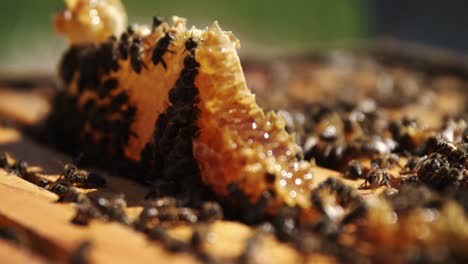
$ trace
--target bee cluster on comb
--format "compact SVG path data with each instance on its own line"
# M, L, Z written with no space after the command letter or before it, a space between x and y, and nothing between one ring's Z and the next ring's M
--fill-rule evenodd
M344 66L323 58L310 68L319 76L311 76L300 62L278 68L289 69L291 76L282 92L288 104L278 105L270 98L263 98L267 105L281 111L265 113L247 86L237 53L238 41L230 32L222 31L216 23L205 30L187 29L185 18L173 17L172 25L159 17L154 17L152 27L115 25L126 19L111 20L107 38L90 34L86 42L74 40L78 30L64 25L57 26L71 41L71 46L62 59L59 70L64 87L55 98L48 126L57 144L71 151L82 151L102 164L120 171L123 175L151 185L145 206L137 219L131 219L125 214L126 204L124 197L108 198L89 198L80 194L60 195L75 187L97 187L105 183L98 177L70 165L64 171L63 183L37 183L59 194L63 202L78 203L74 223L85 225L92 219L116 221L132 227L164 245L169 251L193 253L199 260L211 263L220 261L203 250L204 232L197 229L204 224L224 219L240 221L258 229L247 242L243 253L231 262L254 263L256 249L266 234L274 234L279 241L287 242L305 257L317 253L331 256L341 262L424 263L463 262L468 259L466 248L468 238L466 212L468 205L468 124L466 108L449 109L442 107L456 97L461 106L468 101L464 88L467 82L460 77L436 78L408 68L392 66L365 58L358 58ZM188 242L173 237L167 229L178 225L191 225L193 231ZM67 7L76 14L105 6L94 6L94 1L80 0L85 4ZM318 176L314 170L320 167L333 170L341 176L328 177ZM68 21L59 18L56 23L81 23L79 28L95 27L71 16ZM275 86L275 77L284 79L284 73L272 72L269 85ZM444 115L425 116L438 106ZM419 121L405 115L423 112ZM447 94L440 86L458 86ZM254 81L249 86L262 86ZM249 76L249 64L244 72ZM103 1L111 6L113 1Z

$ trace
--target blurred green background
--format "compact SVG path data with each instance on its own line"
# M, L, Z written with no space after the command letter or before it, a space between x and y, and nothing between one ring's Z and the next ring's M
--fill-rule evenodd
M298 53L306 51L327 48L341 48L351 47L368 35L369 27L366 1L360 0L293 0L289 1L261 0L214 1L202 0L124 0L130 23L141 23L150 24L152 16L159 15L168 18L173 15L189 18L188 24L203 27L210 25L214 20L218 20L223 29L233 31L241 40L242 45L241 54L245 56L269 56L288 53ZM4 0L0 12L0 32L2 37L0 43L0 68L40 68L44 70L52 70L66 44L59 36L55 35L52 29L52 16L55 12L64 8L64 3L60 0Z

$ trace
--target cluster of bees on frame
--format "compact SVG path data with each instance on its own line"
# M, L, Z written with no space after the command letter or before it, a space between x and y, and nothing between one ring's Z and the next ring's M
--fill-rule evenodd
M137 107L131 103L127 91L120 89L120 85L117 79L112 77L102 78L113 72L118 72L120 69L119 60L129 60L132 70L136 73L140 74L143 68L147 68L141 57L144 50L144 46L140 37L138 37L133 26L129 26L127 30L118 39L114 35L102 43L83 46L72 46L64 55L59 66L59 73L64 85L70 85L76 77L77 90L74 94L64 90L59 91L53 102L55 111L48 119L48 126L54 134L49 138L58 140L67 134L67 142L56 142L56 146L67 146L67 150L72 150L80 147L80 142L92 142L99 147L83 150L88 153L92 153L94 149L106 150L112 157L123 157L123 150L131 137L138 137L130 128L138 111ZM162 56L168 52L173 52L168 48L175 37L171 31L167 31L154 47L151 58L154 65L161 64L164 68L168 67ZM197 45L193 39L189 38L186 43L186 50L192 52ZM153 31L160 27L163 21L160 17L153 17ZM89 96L86 100L79 97L88 91L96 96ZM68 116L76 116L70 121Z
M444 121L439 132L424 128L418 121L406 117L396 120L390 120L376 108L367 109L361 104L369 104L368 100L354 104L339 102L332 105L317 103L306 105L301 109L285 110L280 111L285 117L287 129L296 133L296 141L303 149L305 159L312 160L318 165L342 172L344 177L354 180L359 179L365 180L360 188L365 189L369 188L374 189L381 186L397 188L402 184L412 184L425 183L440 191L451 186L466 187L466 160L468 128L466 118L462 115L458 117L448 118Z
M440 129L427 129L416 120L405 117L398 119L391 119L367 99L353 103L345 102L312 103L281 111L286 121L287 131L296 133L296 142L304 150L304 158L322 166L341 172L344 178L363 182L356 188L349 186L334 178L330 178L323 182L312 192L311 201L315 209L325 217L315 225L313 232L337 239L345 237L347 224L352 223L357 226L367 226L376 220L369 220L370 215L381 214L364 199L357 189L373 191L384 187L384 192L378 197L390 205L389 212L394 211L399 218L399 224L403 225L407 216L420 210L440 210L449 203L455 201L461 209L454 218L463 220L468 209L468 120L465 113L443 119ZM403 253L416 260L427 261L431 259L429 249L422 247L415 253L409 249ZM439 246L450 252L441 257L444 261L454 261L466 260L466 255L453 252L443 245ZM337 204L346 211L338 219L332 208ZM299 242L298 248L307 248L308 238L302 238ZM355 260L364 257L353 249L347 248L346 252L353 252ZM378 255L391 257L382 245ZM440 234L440 244L447 234ZM383 226L381 232L384 237L386 230ZM304 226L304 222L298 222L298 226ZM306 237L307 231L300 234Z
M143 148L140 172L148 171L146 178L154 184L153 191L149 194L137 219L133 219L126 214L127 203L123 194L112 197L93 197L85 194L77 188L104 188L106 179L94 173L79 169L77 163L66 164L60 177L54 182L35 177L23 160L10 163L6 155L0 155L0 167L57 194L60 202L72 202L76 204L76 214L72 222L79 225L87 225L94 219L119 222L147 235L149 239L161 242L167 250L174 252L190 252L202 261L212 263L217 261L202 249L208 231L203 224L222 219L233 219L255 226L257 231L247 242L244 252L233 262L248 263L254 258L256 245L264 233L274 234L280 241L288 242L304 254L319 252L333 256L342 261L369 262L392 255L374 233L391 234L393 229L371 217L381 212L366 201L358 189L371 190L385 186L386 190L379 197L396 217L397 224L405 221L412 211L423 209L436 210L440 215L443 207L454 201L466 212L468 208L468 128L466 116L447 118L439 131L427 130L416 121L405 117L392 121L380 114L377 104L366 102L326 104L320 103L305 105L298 109L282 111L289 132L296 132L297 144L303 148L303 159L314 160L318 165L342 172L344 178L363 181L357 189L335 178L328 178L317 186L309 198L313 207L310 217L300 208L283 205L270 215L265 211L275 192L266 191L254 205L235 183L228 186L229 196L238 202L233 211L225 201L215 202L198 197L203 190L198 165L193 156L193 140L199 132L195 124L198 114L198 89L193 85L200 66L195 59L196 41L189 37L185 44L185 57L181 74L169 93L169 105L166 111L158 115L152 140ZM69 85L78 70L77 88L79 93L92 89L100 99L109 98L109 103L99 104L93 97L80 105L77 96L65 92L57 96L50 123L54 126L52 130L66 136L67 142L61 145L75 150L83 138L90 142L97 140L113 156L122 156L122 148L133 134L129 129L138 108L130 103L127 92L118 92L118 80L111 78L103 80L100 75L119 71L119 60L128 60L133 71L139 75L147 66L142 60L144 46L131 27L118 38L112 37L102 44L83 48L71 47L62 60L61 77ZM162 56L170 51L170 44L175 39L170 31L157 41L152 52L152 64L168 67ZM403 249L405 261L427 262L430 258L430 249L417 244L417 251L410 247ZM193 225L192 235L188 242L176 239L169 234L168 227L186 224ZM455 262L468 259L466 255L448 245L443 248L442 260ZM361 239L379 247L370 253L360 248ZM153 22L153 31L164 22L156 16ZM101 138L95 139L87 127L100 132ZM454 213L452 217L464 218L464 214ZM374 224L382 229L365 229ZM78 135L77 139L70 139L70 135ZM70 115L78 118L69 120Z
M468 155L468 131L464 123L447 120L440 133L444 135L454 134L456 143L452 143L440 136L429 135L422 141L417 141L409 135L404 136L407 126L418 127L416 122L403 119L389 125L393 131L395 141L402 142L397 146L407 150L402 153L374 154L368 165L360 161L356 155L340 169L346 178L364 180L361 189L372 189L384 185L390 186L381 196L393 209L403 221L406 215L419 208L431 208L431 210L441 210L449 200L455 200L468 211L466 191ZM78 161L64 165L62 174L56 181L52 182L35 177L25 161L12 161L3 152L0 156L0 166L13 174L28 180L59 195L59 202L74 202L76 207L76 214L72 222L79 225L87 225L93 219L119 222L147 235L148 239L158 241L170 252L188 252L205 262L212 263L217 261L205 251L203 244L209 231L207 223L226 218L221 205L212 201L205 201L195 206L187 206L183 199L166 196L161 197L157 195L146 200L139 216L133 219L127 215L125 198L122 194L111 197L89 197L77 188L105 188L105 179L97 174L77 168ZM365 262L379 257L365 255L353 245L344 244L341 240L350 235L349 226L356 225L363 238L373 237L366 229L372 222L367 215L375 213L375 208L370 207L358 190L335 178L329 178L318 185L310 197L313 206L320 216L308 220L301 219L301 209L293 207L283 206L273 215L268 217L259 213L268 201L268 194L255 206L246 200L243 207L253 209L243 211L241 220L255 227L257 231L247 241L244 252L234 262L247 263L255 258L255 249L261 241L260 237L264 234L273 234L281 241L290 242L302 253L318 252L333 256L340 260L352 260ZM191 238L186 242L171 236L168 231L169 227L187 224L193 226ZM417 256L407 252L409 259L426 260L431 254L422 247ZM229 187L231 195L242 200L242 191L234 185ZM345 210L344 216L338 218L332 209L335 203ZM448 250L444 260L458 260L463 257ZM385 246L376 255L385 256ZM381 233L387 232L383 226ZM229 220L233 216L226 215ZM413 142L423 142L418 145ZM352 234L360 239L358 234ZM395 169L400 176L396 176Z
M132 227L137 231L146 234L149 240L161 242L166 249L172 252L191 252L200 260L210 261L211 257L203 251L203 246L209 231L209 223L223 219L223 210L217 202L211 201L201 202L197 208L185 207L180 199L173 197L162 197L148 199L144 201L142 210L138 217L133 218L126 214L127 203L123 194L114 195L110 197L88 195L79 189L100 189L106 186L105 178L95 173L80 169L77 165L79 158L75 159L75 163L69 163L64 165L62 174L54 181L49 181L37 174L29 168L27 162L21 160L13 161L10 155L0 152L0 168L4 169L9 172L9 176L18 176L58 195L58 203L75 203L76 213L71 222L77 225L89 225L91 220L114 221ZM193 224L193 231L192 238L187 242L176 239L167 232L168 228L184 224ZM85 258L80 252L87 252L92 244L85 241L72 258ZM17 231L12 238L8 229L5 235L0 234L3 239L17 241Z
M193 139L199 135L199 129L196 124L200 111L197 105L199 92L194 82L199 70L200 65L195 58L195 49L199 44L191 37L185 41L185 49L186 55L183 62L183 68L173 87L169 91L169 106L164 112L159 114L155 124L155 129L151 142L147 143L141 153L141 167L147 172L146 176L155 186L149 196L159 197L166 195L175 195L189 203L196 204L198 200L196 196L200 193L199 189L202 188L200 170L193 154ZM166 44L171 34L167 33L158 41L153 54L153 63L161 63L165 68L166 66L161 54L168 48ZM154 25L161 23L156 16Z
M236 184L229 187L230 195L240 201L241 213L231 213L226 207L215 202L204 201L196 205L189 205L180 197L169 197L164 193L153 193L145 203L142 211L137 219L132 219L125 213L126 203L124 196L106 197L89 197L76 188L102 188L106 181L95 174L80 169L73 163L65 165L62 175L56 182L33 179L25 161L9 162L4 154L0 158L0 165L14 174L29 180L59 195L59 201L76 203L77 212L72 221L76 224L86 225L93 219L120 222L146 234L149 239L161 242L167 250L174 252L191 252L202 261L215 262L213 258L202 249L207 230L199 224L221 219L235 219L256 227L258 231L248 240L244 253L235 261L246 264L253 258L262 234L267 233L275 235L279 240L291 243L298 251L305 253L318 252L333 256L342 261L351 260L364 262L389 256L383 245L373 256L362 253L356 245L341 242L352 234L357 240L373 238L365 228L375 222L368 216L376 213L376 209L371 207L357 189L345 184L338 179L330 178L319 184L310 197L312 205L320 217L313 220L303 220L300 208L283 206L273 215L266 215L264 210L272 193L265 193L256 204L251 204ZM466 194L468 166L468 129L464 117L447 119L437 133L425 131L417 121L406 118L388 122L383 126L378 114L364 111L361 106L339 106L308 105L302 112L309 122L298 124L297 112L290 111L286 121L290 131L300 128L304 132L297 137L307 159L314 158L317 164L341 171L345 178L364 181L359 189L375 189L384 185L388 188L380 197L387 202L402 221L409 214L420 209L441 210L450 201L455 201L468 211L468 198ZM192 59L192 49L188 48L184 76L171 91L181 93L194 88L187 79L195 76L197 65ZM193 233L190 241L181 241L171 236L166 230L172 226L180 224L193 224ZM171 100L172 108L154 125L168 128L169 112L174 113L185 104L181 101ZM430 259L430 250L422 247L415 253L408 248L407 259L423 261ZM447 246L444 260L458 260L466 258ZM173 145L175 141L160 141L167 136L155 134L153 143ZM185 103L191 106L196 103L196 94L188 92ZM171 174L166 171L166 177L159 187L160 192L171 182ZM156 153L149 152L147 157L150 164L156 165ZM332 209L336 205L344 209L344 216L338 216ZM354 224L362 235L347 230ZM184 123L192 124L188 113ZM383 234L388 231L383 225L379 232ZM321 124L334 125L335 130ZM162 164L171 164L170 160L165 160ZM171 167L162 167L161 172ZM180 159L176 150L173 154ZM196 134L195 128L190 133Z

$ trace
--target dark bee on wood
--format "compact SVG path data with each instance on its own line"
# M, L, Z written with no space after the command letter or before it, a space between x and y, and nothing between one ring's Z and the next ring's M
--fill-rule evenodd
M109 220L118 222L126 225L131 224L125 211L126 206L126 202L123 195L120 195L112 199L108 199L103 197L99 197L92 199L93 203L99 211L103 214L108 217Z
M101 219L103 218L103 214L91 203L84 203L82 204L77 204L76 207L76 211L75 215L72 219L71 221L73 224L80 225L84 226L89 225L90 221L94 219Z
M61 195L69 191L70 187L67 183L62 182L58 181L52 183L47 186L46 185L46 189L60 196Z
M50 184L47 180L41 179L38 181L38 185L58 195L59 197L58 202L65 203L84 203L88 201L88 197L83 193L76 188L72 186L67 182L62 181L58 180Z
M20 160L16 160L12 166L12 173L20 177L26 177L28 174L28 164L26 161Z
M160 223L159 218L159 209L151 205L146 205L141 212L138 219L135 223L135 228L140 231L145 232L145 233L152 229L153 229Z
M66 192L62 192L59 196L59 198L58 202L66 203L70 203L69 202L82 204L83 203L89 203L89 199L86 194L85 194L81 192L77 189L73 187L69 187L67 191Z
M77 247L72 253L69 260L69 263L74 264L86 264L91 263L89 256L92 245L91 241L86 240L88 241L81 242Z
M50 184L50 181L49 181L45 179L38 179L36 183L36 185L40 187L45 188Z
M196 223L198 220L198 216L196 211L190 208L183 207L178 209L178 220L181 221L191 223Z
M154 16L153 19L152 28L152 32L155 32L156 30L164 21L161 17L157 16Z
M130 61L132 68L136 73L140 74L143 66L146 68L146 66L142 60L142 59L141 55L144 49L140 38L134 38L132 43L130 47Z
M163 55L167 52L173 52L168 49L168 48L171 43L175 38L173 34L169 32L167 32L157 43L153 51L152 57L152 61L155 66L159 63L161 63L165 69L167 69L167 65L163 58Z
M179 219L179 211L177 207L172 207L172 206L170 207L164 207L160 209L159 218L161 221L168 222L177 222Z
M77 165L71 164L66 164L64 167L64 172L58 180L62 179L67 182L84 188L100 188L106 186L106 179L98 174L78 169Z

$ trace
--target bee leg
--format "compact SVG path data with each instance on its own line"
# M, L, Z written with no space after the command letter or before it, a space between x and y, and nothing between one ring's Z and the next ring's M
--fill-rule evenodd
M145 64L142 60L141 63L144 69L145 68L147 70L148 70L148 66L146 64L146 62Z
M365 181L357 188L361 189L365 189L368 188L368 181L366 178Z

